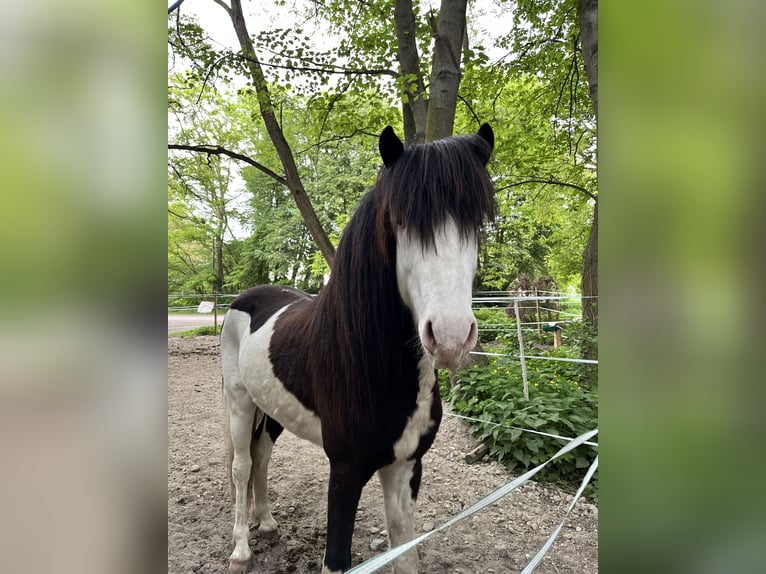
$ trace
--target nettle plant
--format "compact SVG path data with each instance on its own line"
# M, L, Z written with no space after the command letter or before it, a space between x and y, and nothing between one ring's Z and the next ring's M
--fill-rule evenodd
M458 373L452 388L444 377L443 393L458 413L480 420L469 422L476 437L489 447L488 456L501 462L515 472L523 472L545 462L565 444L562 440L523 431L510 426L573 438L597 427L598 403L597 386L584 387L579 383L583 365L553 361L527 360L529 400L524 398L520 363L518 359L507 357L490 357L487 366L475 365ZM586 468L590 465L596 453L594 447L583 445L550 463L536 475L536 479L567 488L575 488L581 481ZM593 499L596 495L596 477L585 492ZM559 349L555 354L561 356L571 354L571 350ZM519 354L517 349L507 348L508 354Z

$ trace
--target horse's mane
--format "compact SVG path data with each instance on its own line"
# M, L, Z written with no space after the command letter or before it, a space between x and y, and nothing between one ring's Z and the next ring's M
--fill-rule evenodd
M320 292L311 326L313 345L309 352L309 363L314 371L315 384L321 384L326 401L323 407L335 424L355 425L360 422L347 417L353 412L361 417L385 403L389 395L402 385L412 385L417 379L417 364L423 353L412 316L399 295L395 267L395 225L404 225L408 232L417 234L425 244L434 245L436 230L450 215L465 236L479 233L484 220L493 217L495 212L494 191L485 166L492 148L478 136L450 138L406 149L395 163L382 169L374 187L365 195L343 234L337 250L329 283ZM330 421L323 419L323 427Z

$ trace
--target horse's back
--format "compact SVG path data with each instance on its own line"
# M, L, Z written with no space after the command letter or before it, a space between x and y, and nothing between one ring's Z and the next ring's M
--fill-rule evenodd
M286 286L264 285L249 289L237 297L230 306L230 311L238 311L249 316L248 325L250 333L254 333L271 317L283 307L300 300L310 300L311 296L300 290ZM237 322L239 326L243 324L241 320ZM231 314L227 311L227 316Z
M306 354L300 349L306 345L292 345L285 351L280 344L285 333L292 335L305 327L306 315L311 310L313 298L300 290L289 287L271 286L261 286L246 291L233 302L225 318L221 336L221 351L224 374L224 385L230 395L248 396L264 412L292 432L317 444L321 444L321 430L318 417L314 411L313 398L310 391L310 382L306 376L295 376L294 368L305 367L300 362ZM288 306L292 310L300 309L300 314L288 313ZM283 325L282 316L292 319ZM280 337L274 335L278 326Z
M249 289L237 297L232 303L224 318L221 335L221 351L224 373L224 380L230 377L232 381L239 379L240 363L240 351L246 340L256 333L276 314L282 309L297 301L312 299L309 295L297 289L285 286L265 285Z

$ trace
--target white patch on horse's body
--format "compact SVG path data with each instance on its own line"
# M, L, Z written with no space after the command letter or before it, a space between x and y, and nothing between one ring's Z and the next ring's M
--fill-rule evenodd
M239 363L242 383L258 407L292 433L322 447L321 423L318 415L308 409L289 391L281 380L275 376L269 354L269 348L276 320L290 305L286 305L269 318L256 332L244 336L239 351ZM236 313L247 317L249 334L249 314L232 309L229 314Z
M407 460L417 449L421 436L427 433L434 425L431 415L433 399L433 387L436 381L433 359L425 355L418 364L419 374L419 386L415 411L408 418L401 436L393 446L395 458L398 461Z

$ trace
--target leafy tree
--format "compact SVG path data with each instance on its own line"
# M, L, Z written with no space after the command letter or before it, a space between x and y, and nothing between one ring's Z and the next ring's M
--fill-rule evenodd
M187 293L187 292L200 293L210 292L214 275L210 264L211 260L210 237L198 218L192 214L189 205L183 200L179 182L169 178L168 217L168 292Z
M172 52L189 57L201 92L213 89L214 80L240 71L251 80L236 105L243 109L242 138L226 150L209 140L196 150L227 155L250 165L275 183L269 193L307 199L330 248L361 192L373 181L376 164L374 139L384 124L403 125L406 142L426 141L452 132L471 133L483 120L498 126L495 159L489 164L499 193L500 215L488 231L479 278L482 285L502 289L519 273L553 273L562 284L576 282L597 195L595 176L595 125L579 47L577 10L574 0L535 2L499 1L514 18L514 26L498 42L509 56L490 62L485 38L471 33L471 23L465 20L465 2L445 0L436 12L410 0L334 0L304 5L314 22L332 31L331 48L317 49L302 25L268 29L253 39L246 33L241 3L216 0L229 14L240 41L240 51L211 49L200 26L176 15L171 32ZM297 213L306 221L300 202L288 218L272 218L272 231L256 240L272 246L280 227L297 237L293 249L281 244L285 258L272 255L264 268L254 237L236 246L252 265L238 270L240 278L278 273L289 280L297 266L296 282L311 284L326 270L316 253L327 259L328 248L297 249L308 235L291 226ZM429 130L429 113L436 114L439 97L455 86L453 110L439 113L450 120L449 129ZM448 50L450 70L437 65L439 50ZM255 224L262 211L252 202L250 216ZM253 234L267 232L269 225L253 226ZM254 176L246 176L249 190L255 195ZM359 164L361 172L348 178L336 174L349 174ZM289 203L280 199L279 210L287 210ZM287 151L279 141L290 142ZM268 188L259 176L261 190Z
M169 235L169 249L183 266L176 266L176 270L187 276L184 285L197 291L207 288L215 292L222 292L225 272L224 247L226 234L231 235L230 219L237 216L232 205L237 196L231 190L236 168L231 159L217 155L182 154L175 152L169 156L169 224L176 233ZM178 78L178 86L170 90L169 101L174 112L176 140L180 142L210 138L223 144L238 140L239 134L235 125L235 111L226 100L214 92L207 92L202 107L189 106L190 101L196 96L196 84L188 78ZM206 251L213 277L209 277L208 268L199 265L200 250ZM203 113L221 109L224 113Z
M336 243L346 221L361 197L374 182L379 163L375 133L369 133L368 146L362 147L348 137L328 136L318 144L313 144L322 128L332 133L334 120L327 118L324 103L332 94L318 94L308 98L274 90L275 99L282 108L282 129L296 145L295 159L307 190L311 193L317 216L332 242ZM241 210L241 217L250 236L237 244L238 256L226 281L227 287L234 290L245 288L258 283L287 283L315 292L322 283L329 268L307 230L286 186L254 167L244 167L241 172L249 198L247 207ZM257 105L257 95L250 89L241 89L234 97L241 131L250 130L247 144L238 143L240 150L270 165L278 161L274 150L260 130L249 124ZM377 106L371 107L367 99L344 100L343 105L360 118L383 117L386 112Z
M503 42L515 59L512 64L515 69L546 78L547 88L539 95L552 116L558 118L559 146L567 147L580 157L580 163L595 171L595 124L598 109L597 68L597 0L553 0L539 1L517 0L508 3L513 5L514 24ZM582 256L582 272L583 318L596 329L598 321L597 307L598 219L598 197L593 176L587 185L581 187L593 208L589 237Z

